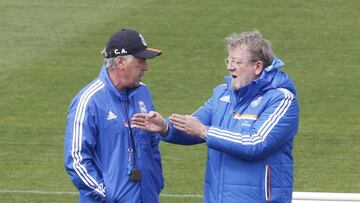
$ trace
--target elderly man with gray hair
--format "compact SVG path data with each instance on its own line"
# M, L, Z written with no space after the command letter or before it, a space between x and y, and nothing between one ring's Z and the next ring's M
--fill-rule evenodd
M79 192L79 202L94 202L159 203L159 195L164 183L159 149L158 145L160 140L158 134L135 128L130 121L131 117L136 113L146 113L155 109L147 86L141 82L141 78L148 69L147 59L154 58L161 54L160 50L148 48L143 36L134 30L128 29L121 29L110 37L105 48L102 53L104 57L104 64L98 77L81 90L73 99L68 112L64 146L65 156L64 164L69 176Z
M204 203L249 203L272 202L290 203L292 198L293 184L293 158L292 153L294 138L298 130L299 111L295 87L288 75L279 69L285 65L280 59L276 58L268 41L263 38L259 31L236 33L226 38L226 43L228 55L225 59L225 64L230 76L225 77L225 82L214 89L213 94L206 102L191 115L172 114L166 121L158 112L141 113L133 116L132 121L140 128L153 132L160 132L164 141L176 144L189 145L206 143L208 149L204 193Z

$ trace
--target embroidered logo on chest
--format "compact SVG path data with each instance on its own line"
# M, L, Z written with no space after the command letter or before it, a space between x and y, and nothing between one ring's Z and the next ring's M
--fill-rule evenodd
M112 111L109 111L107 118L107 120L117 119L115 118L117 118L117 114L116 116Z
M262 96L259 97L251 102L251 107L255 108L261 101L262 100Z
M145 103L143 101L139 101L139 106L141 114L142 113L147 113L147 109Z
M228 95L221 97L220 100L221 101L225 102L230 103L230 96Z

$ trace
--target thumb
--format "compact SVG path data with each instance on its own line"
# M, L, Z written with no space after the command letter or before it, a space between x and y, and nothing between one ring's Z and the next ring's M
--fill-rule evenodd
M156 117L156 112L152 111L150 111L148 115L151 119L152 118Z

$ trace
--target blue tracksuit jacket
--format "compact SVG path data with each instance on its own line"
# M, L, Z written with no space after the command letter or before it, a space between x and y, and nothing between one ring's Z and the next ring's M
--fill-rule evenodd
M231 89L231 77L225 77L226 83L215 88L211 98L192 115L209 127L205 141L208 147L208 155L205 180L204 202L209 203L258 203L267 202L290 203L292 198L293 184L293 161L292 152L294 137L298 129L298 104L295 94L295 88L289 77L279 69L285 64L276 58L271 65L264 70L258 79L237 91ZM168 135L162 139L168 142L180 144L195 144L204 142L204 140L191 137L175 129L170 125Z
M80 202L95 202L148 203L155 203L159 202L159 195L160 191L163 187L163 180L162 169L158 144L160 139L158 134L151 133L135 128L131 128L132 133L136 147L136 166L134 166L135 161L132 155L129 151L131 147L131 137L128 121L135 113L143 112L148 112L154 109L150 93L147 87L143 83L138 87L127 92L119 92L113 85L109 77L105 68L103 67L98 77L78 93L73 100L69 109L67 119L67 125L64 144L65 150L65 167L72 181L79 191L79 196ZM142 176L142 180L136 183L132 182L129 177L129 172L133 166L141 169Z

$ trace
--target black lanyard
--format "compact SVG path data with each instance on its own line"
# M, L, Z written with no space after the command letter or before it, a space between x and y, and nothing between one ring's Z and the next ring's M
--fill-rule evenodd
M132 157L134 161L134 163L133 167L131 167L130 175L130 179L134 182L137 182L141 180L141 170L137 167L136 154L136 146L133 133L132 131L130 119L129 114L129 109L128 94L128 90L127 92L125 104L125 112L128 125L129 134L130 138L131 147L129 150L129 165L131 162Z
M127 95L125 103L125 111L128 127L129 134L130 138L130 141L134 159L134 165L136 168L136 146L135 141L133 136L134 136L132 131L131 124L130 120L129 115L128 93L127 91Z

